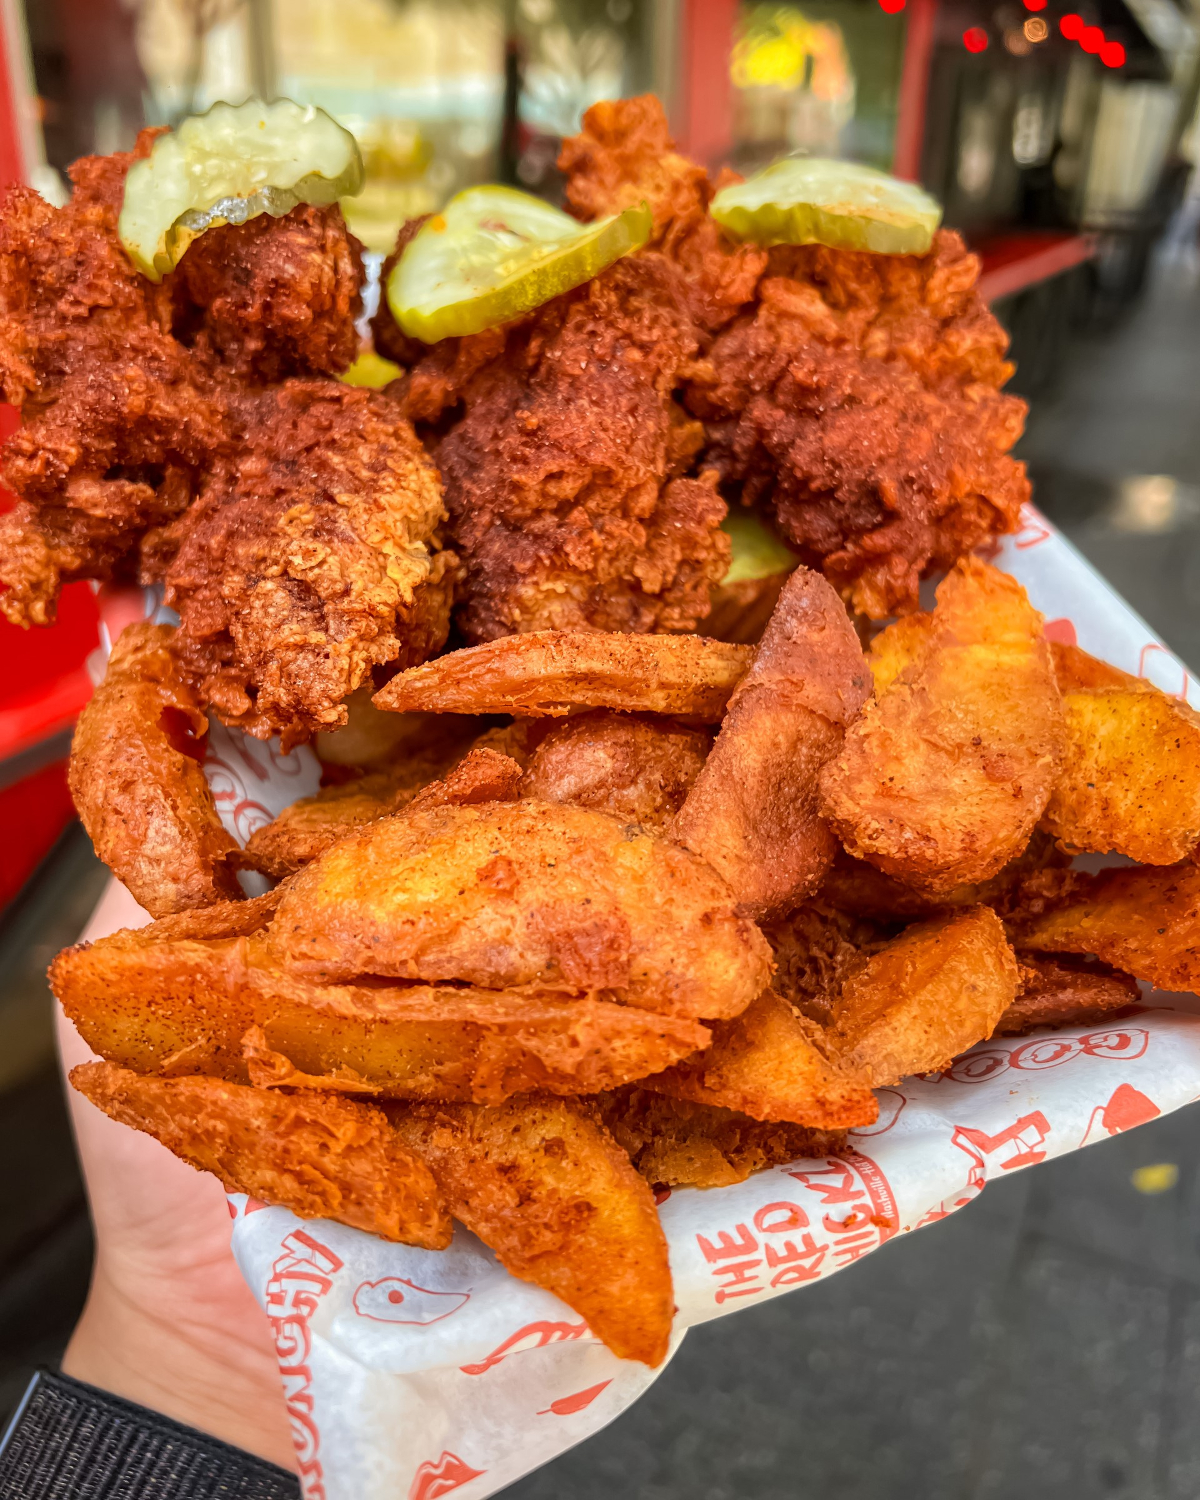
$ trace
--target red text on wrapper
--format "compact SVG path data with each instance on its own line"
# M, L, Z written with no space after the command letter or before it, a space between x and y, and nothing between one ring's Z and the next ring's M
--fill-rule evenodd
M696 1234L697 1246L711 1273L714 1301L720 1305L735 1299L804 1284L843 1267L874 1249L895 1233L899 1223L894 1198L883 1174L872 1160L853 1152L846 1157L782 1174L798 1182L804 1191L796 1197L778 1200L760 1207L749 1222L741 1222L712 1236Z
M334 1253L303 1230L295 1230L282 1240L282 1255L273 1264L272 1275L267 1284L265 1309L272 1328L304 1500L325 1500L324 1476L318 1456L320 1441L313 1413L312 1377L308 1361L311 1345L309 1321L321 1298L333 1287L333 1276L344 1264Z

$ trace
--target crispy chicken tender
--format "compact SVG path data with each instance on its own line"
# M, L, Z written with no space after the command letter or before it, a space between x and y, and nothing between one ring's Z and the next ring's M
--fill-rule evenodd
M1079 958L1048 959L1025 956L1020 962L1021 988L1016 999L1003 1013L994 1035L1023 1035L1038 1028L1093 1023L1140 1000L1140 990L1136 979L1106 964Z
M804 905L784 919L764 925L763 930L773 950L775 967L771 985L791 1006L825 1030L832 1026L834 1002L849 977L865 965L871 953L883 945L887 932L870 921L815 900Z
M224 721L263 739L280 732L286 747L348 721L343 701L378 666L399 656L421 587L431 576L430 548L443 513L437 475L395 404L382 394L329 381L296 380L240 400L238 414L245 441L234 460L217 467L203 497L179 522L148 539L142 567L146 581L162 576L167 604L180 612L177 648L184 671Z
M221 455L229 441L221 393L171 334L171 293L139 276L121 250L115 231L127 170L132 161L148 154L156 131L143 132L133 153L83 158L69 170L76 189L66 208L53 208L29 187L9 186L0 202L0 386L4 399L23 411L23 425L3 448L3 481L18 495L18 504L0 522L0 609L16 625L51 622L60 585L79 578L130 578L136 567L137 543L146 528L173 520L196 498L207 465Z
M565 998L560 994L427 986L318 986L266 966L261 942L229 937L204 941L169 936L156 924L140 936L124 933L62 952L52 966L51 983L65 1010L93 1051L140 1074L171 1076L202 1074L265 1087L290 1086L406 1099L498 1103L515 1093L587 1094L657 1072L709 1044L710 1032L699 1024L597 999Z
M716 185L711 184L703 167L676 152L661 101L649 94L623 100L598 102L585 112L579 134L564 140L557 164L566 176L566 202L584 220L598 219L647 201L653 213L654 227L650 243L684 271L693 317L709 333L726 323L751 298L768 259L766 251L752 244L733 245L707 211L715 189L736 176L724 172Z
M736 1016L764 987L769 974L769 949L754 925L735 914L727 887L707 866L683 850L592 810L524 801L472 807L445 806L391 816L349 835L292 879L268 936L272 955L287 971L327 983L368 974L506 987L524 985L567 991L612 990L629 1004L666 1014L702 1019Z
M711 735L704 729L689 728L666 719L601 710L572 716L549 730L534 750L520 785L521 796L545 802L565 803L593 809L663 835L702 768L711 745Z
M979 263L953 232L940 231L926 257L876 255L812 246L772 249L754 309L741 315L718 336L706 361L693 372L687 395L688 409L705 420L711 442L705 456L747 503L765 503L783 536L811 566L819 566L859 612L878 618L915 608L920 577L952 563L990 537L1014 529L1029 489L1024 466L1007 455L1022 431L1026 403L998 391L1013 370L1004 360L1007 337L976 291Z
M172 279L176 303L175 334L202 361L248 381L277 381L290 376L340 373L354 361L360 344L354 321L361 309L360 291L364 278L361 244L348 232L339 207L301 204L279 220L267 214L207 231L191 243Z
M287 1207L302 1218L328 1218L397 1241L435 1250L448 1246L452 1229L432 1174L416 1154L401 1145L379 1109L326 1094L265 1091L206 1077L147 1079L105 1061L76 1066L69 1076L74 1087L111 1118L149 1134L197 1169L214 1173L227 1191L247 1193L265 1202Z
M757 918L787 912L817 887L838 846L818 807L818 778L823 767L841 750L845 732L870 693L870 678L857 635L835 591L818 575L801 568L790 577L747 673L735 689L714 748L673 825L672 836L712 865L729 883L744 910Z
M894 1084L910 1074L938 1071L971 1046L990 1036L1020 990L1019 968L1000 921L989 907L979 906L954 916L916 925L872 956L845 984L834 1006L834 1020L842 1057L866 1071L874 1086Z
M455 652L397 675L375 697L376 706L397 712L417 710L482 714L505 713L521 716L561 716L576 708L600 707L718 721L751 658L751 648L687 635L641 637L621 634L578 631L548 631L503 639Z
M114 647L105 678L78 719L72 747L68 778L76 808L100 858L154 917L205 905L241 894L231 856L239 847L222 825L201 766L209 723L180 675L171 647L174 633L170 627L139 623L128 626Z
M821 808L851 853L932 896L993 876L1025 846L1057 782L1064 734L1062 706L1041 621L1018 583L976 559L963 559L937 590L938 603L914 657L848 730L843 751L821 774Z
M1010 915L1010 929L1019 952L1088 954L1166 990L1189 992L1200 988L1200 865L1187 861L1168 867L1111 869L1094 876L1075 871L1057 872L1057 878L1027 890L1025 904Z
M814 1129L783 1122L762 1122L730 1109L673 1098L635 1086L605 1094L597 1101L605 1124L651 1186L728 1187L763 1169L804 1158L834 1155L845 1148L845 1132Z
M825 1130L841 1130L872 1124L878 1116L878 1105L866 1073L831 1056L829 1042L819 1026L799 1013L774 991L766 990L736 1019L715 1024L710 1048L641 1083L643 1087L694 1102L732 1109L758 1120L784 1121Z
M388 1106L398 1139L426 1162L449 1204L451 1213L491 1248L510 1274L550 1290L585 1319L591 1329L617 1356L656 1366L666 1357L674 1308L666 1241L649 1188L591 1111L579 1102L528 1096L494 1108L466 1105Z
M581 287L553 299L513 325L434 346L405 381L407 411L427 435L445 483L450 538L466 569L458 625L472 644L513 633L577 627L638 632L691 629L708 611L709 590L728 569L731 544L719 525L727 512L712 475L682 478L702 442L702 431L672 399L679 372L698 351L683 273L657 253L625 257Z

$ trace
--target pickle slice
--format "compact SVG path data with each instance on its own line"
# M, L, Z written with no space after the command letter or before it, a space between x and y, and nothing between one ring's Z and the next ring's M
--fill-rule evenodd
M755 581L789 572L797 566L799 558L773 534L751 510L731 510L720 528L731 537L732 553L729 569L721 581L722 587L744 582Z
M354 362L338 378L345 383L350 385L375 389L380 389L404 374L400 366L371 350L360 353Z
M451 336L464 336L504 323L593 278L608 265L646 242L652 230L652 215L646 203L591 224L581 224L565 213L528 194L502 186L478 186L461 191L413 237L389 276L386 295L391 313L404 333L430 344Z
M711 204L711 214L732 237L765 245L819 243L836 248L898 255L927 253L942 215L941 205L919 187L858 163L824 158L785 158L746 180L718 191Z
M149 157L133 164L128 173L118 227L120 241L136 268L154 282L176 267L192 240L207 229L226 223L240 224L264 212L279 217L301 203L325 204L361 191L364 179L363 161L353 135L322 110L283 99L267 104L254 99L236 107L218 102L202 115L185 119L176 130L156 139Z

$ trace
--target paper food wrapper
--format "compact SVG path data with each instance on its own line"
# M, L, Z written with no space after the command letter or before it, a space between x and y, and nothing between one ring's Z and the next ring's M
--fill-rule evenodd
M272 1325L305 1500L425 1500L455 1492L455 1500L482 1500L600 1429L638 1398L660 1372L613 1357L572 1310L549 1293L510 1277L476 1238L460 1228L445 1253L398 1246L335 1223L300 1220L289 1211L233 1195L233 1253ZM809 1285L844 1268L902 1234L930 1225L970 1202L993 1176L1029 1167L1152 1120L1200 1098L1200 1008L1194 998L1150 993L1139 1011L1098 1027L1066 1029L980 1044L947 1070L881 1091L878 1123L850 1135L851 1155L772 1168L730 1188L674 1191L660 1205L678 1304L672 1353L688 1327ZM1021 531L988 549L989 560L1022 581L1053 639L1071 642L1189 702L1198 696L1187 670L1045 519L1028 506ZM308 749L289 754L214 724L205 768L226 828L241 841L294 800L316 790L320 769ZM123 596L130 619L153 609L153 601ZM108 612L111 633L126 622Z

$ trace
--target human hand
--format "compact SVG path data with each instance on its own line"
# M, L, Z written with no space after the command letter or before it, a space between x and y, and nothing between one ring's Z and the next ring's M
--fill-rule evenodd
M150 1408L289 1469L296 1468L270 1326L240 1274L230 1250L231 1221L224 1193L215 1177L195 1171L150 1137L113 1121L68 1086L69 1102L95 1230L96 1259L87 1303L62 1361L64 1373ZM82 937L93 940L121 927L143 926L150 918L115 880L107 888ZM66 1071L94 1055L59 1010L59 1053Z

